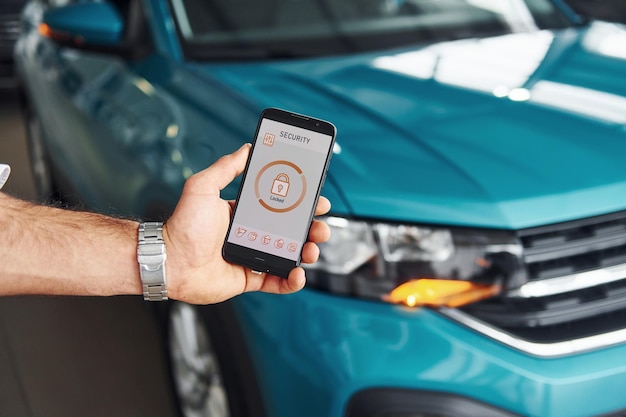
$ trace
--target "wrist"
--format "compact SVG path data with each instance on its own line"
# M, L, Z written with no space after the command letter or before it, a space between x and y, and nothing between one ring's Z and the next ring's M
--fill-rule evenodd
M163 231L162 233L165 246L168 253L168 258L165 267L167 278L167 284L168 298L173 299L180 300L179 293L180 282L179 281L179 275L180 267L176 265L180 258L176 253L176 246L170 237L168 224L167 223L163 225Z

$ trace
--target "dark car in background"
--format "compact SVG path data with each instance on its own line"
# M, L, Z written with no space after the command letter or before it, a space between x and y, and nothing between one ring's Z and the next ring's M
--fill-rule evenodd
M164 326L176 389L184 416L351 417L617 417L626 415L626 28L619 24L583 19L557 0L174 0L86 1L53 9L43 0L31 0L25 9L16 54L33 168L41 198L59 197L101 212L147 219L168 217L187 178L252 138L259 114L265 107L278 107L332 121L339 132L323 193L333 202L332 212L322 219L334 230L330 241L321 246L320 262L307 267L308 287L289 297L250 292L220 305L199 307L177 302L164 303ZM236 196L237 182L222 192L225 199Z
M20 18L20 14L26 0L2 0L0 3L0 88L8 88L16 86L16 81L13 62L13 50L15 42L19 36Z

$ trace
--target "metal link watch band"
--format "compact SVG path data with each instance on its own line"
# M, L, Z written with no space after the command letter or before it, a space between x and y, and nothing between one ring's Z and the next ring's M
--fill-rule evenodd
M165 246L162 235L163 226L163 222L147 222L139 224L138 237L137 257L140 269L140 273L143 289L144 300L151 301L160 301L168 299L167 293L165 268L166 254Z

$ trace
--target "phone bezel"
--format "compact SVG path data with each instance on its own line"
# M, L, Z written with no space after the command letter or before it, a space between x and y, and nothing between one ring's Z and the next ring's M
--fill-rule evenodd
M301 251L296 261L232 243L228 239L243 188L246 181L250 163L259 138L259 132L263 119L267 119L331 136L331 142L328 149L322 174L318 183L314 203L310 210L308 222L310 226L313 219L314 213L327 172L332 154L336 137L336 129L334 125L327 121L304 115L275 108L267 108L260 115L254 135L250 152L238 191L235 205L227 233L224 242L222 253L226 261L244 266L258 272L264 272L286 278L291 270L301 264ZM301 242L305 242L308 235L308 228Z

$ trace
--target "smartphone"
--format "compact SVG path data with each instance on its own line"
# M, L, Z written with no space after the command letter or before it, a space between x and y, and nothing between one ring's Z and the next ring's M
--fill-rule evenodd
M224 260L247 267L257 272L265 272L285 278L293 268L300 265L302 248L306 241L317 203L326 175L336 137L336 128L330 122L274 108L268 108L262 112L255 133L251 151L243 176L232 218L223 248Z

